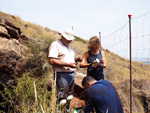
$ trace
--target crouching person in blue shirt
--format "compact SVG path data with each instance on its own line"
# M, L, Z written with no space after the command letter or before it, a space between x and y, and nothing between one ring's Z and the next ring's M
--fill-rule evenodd
M117 92L116 91L112 84L108 81L102 79L98 81L96 81L93 77L89 76L87 76L83 78L82 84L83 86L86 90L86 98L85 103L86 101L85 109L85 113L94 113L94 108L96 112L97 113L124 113L120 99Z

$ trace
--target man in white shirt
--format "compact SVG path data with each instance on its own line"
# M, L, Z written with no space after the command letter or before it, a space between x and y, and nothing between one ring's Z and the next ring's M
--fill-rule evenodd
M77 67L77 63L75 63L82 60L80 58L76 58L76 61L75 58L75 54L74 52L69 45L75 38L74 39L74 34L72 30L67 29L62 33L61 34L61 39L58 40L53 42L50 46L49 51L49 56L48 54L50 64L53 66L53 69L55 73L56 83L57 89L59 93L58 92L58 97L57 104L64 105L67 112L71 111L70 110L69 106L70 104L70 102L73 98L73 90L75 74L75 68Z

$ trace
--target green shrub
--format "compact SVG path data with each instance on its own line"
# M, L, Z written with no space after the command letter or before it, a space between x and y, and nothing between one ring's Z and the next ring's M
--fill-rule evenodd
M3 101L0 105L2 107L6 110L7 108L7 112L12 113L36 113L41 112L49 113L54 109L55 103L55 96L53 96L52 91L48 91L47 88L48 85L47 78L48 80L50 75L51 77L51 73L45 73L46 75L40 78L38 78L36 79L29 76L34 73L31 72L33 71L24 73L22 77L18 78L17 79L17 86L9 86L9 87L4 85L4 91L2 92L0 92L0 94L3 98ZM50 104L53 103L53 106ZM0 111L3 112L5 111ZM51 78L50 80L52 80Z
M40 76L47 71L52 71L52 69L49 63L47 62L49 62L48 59L48 51L49 45L48 43L51 43L51 40L46 40L45 42L48 42L46 43L44 43L44 41L41 40L37 41L35 40L31 40L33 41L29 41L26 46L31 49L25 52L28 54L30 53L31 55L31 57L27 60L26 65L27 65L27 69L28 71L32 70L33 71L33 75L38 75Z

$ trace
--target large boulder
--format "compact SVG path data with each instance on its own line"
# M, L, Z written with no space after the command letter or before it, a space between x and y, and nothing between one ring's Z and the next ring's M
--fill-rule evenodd
M14 76L20 76L22 75L25 69L25 63L21 56L20 56L13 51L4 50L0 50L0 85L0 90L3 90L3 85L4 84L6 85L14 85L16 83L15 78ZM13 76L11 75L15 75ZM1 83L3 83L2 85Z
M4 38L0 36L0 82L6 85L10 84L14 84L14 77L12 77L12 75L17 76L21 76L25 70L26 61L27 57L25 56L27 56L24 51L28 49L27 47L19 43L19 41L15 39L10 39ZM3 85L1 83L0 85L0 89L3 89Z
M3 72L4 72L10 75L15 75L20 76L22 72L23 68L24 70L23 66L25 63L23 59L20 57L22 56L20 56L13 51L1 50L0 53L0 73Z

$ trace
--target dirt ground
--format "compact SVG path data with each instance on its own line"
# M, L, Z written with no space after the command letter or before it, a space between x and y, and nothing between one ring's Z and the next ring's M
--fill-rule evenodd
M73 101L72 99L70 106L72 112L73 108L77 108L82 107L85 105L84 97L85 99L84 90L81 84L82 84L82 79L83 79L85 75L80 73L76 73L75 80L74 92L74 96Z

